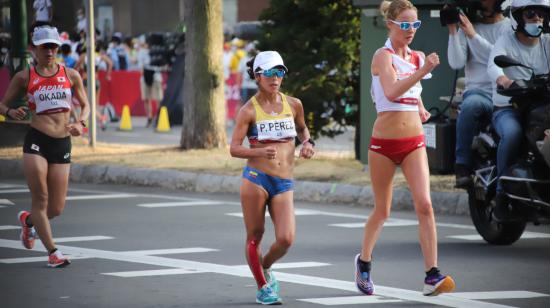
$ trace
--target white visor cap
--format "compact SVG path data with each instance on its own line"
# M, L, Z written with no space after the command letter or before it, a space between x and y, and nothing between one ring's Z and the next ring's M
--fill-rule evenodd
M267 70L277 66L281 66L288 72L287 68L284 64L283 59L277 51L264 51L257 54L254 61L253 67L254 73L259 69L263 70Z
M36 46L37 46L48 43L53 43L59 46L61 45L61 41L57 28L48 26L44 26L40 27L36 27L34 30L32 37L32 43Z

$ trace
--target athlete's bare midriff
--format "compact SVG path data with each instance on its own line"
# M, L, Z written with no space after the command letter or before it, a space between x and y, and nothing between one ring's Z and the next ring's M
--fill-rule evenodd
M269 175L289 179L293 178L294 159L295 149L294 140L286 142L272 143L260 143L251 145L251 148L262 148L271 146L277 149L277 153L274 159L270 159L261 157L255 158L249 158L246 165L259 170Z
M387 139L393 139L411 137L417 136L423 134L423 130L422 125L418 111L387 111L378 113L377 118L374 124L372 135L373 137Z
M30 126L51 137L56 138L63 138L69 136L67 126L69 122L70 112L62 112L58 113L37 115L35 112L32 112L32 118Z

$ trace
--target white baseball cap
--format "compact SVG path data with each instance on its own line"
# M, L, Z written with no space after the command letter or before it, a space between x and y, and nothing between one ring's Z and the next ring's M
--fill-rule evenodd
M287 68L284 64L283 59L277 51L264 51L257 54L254 61L253 68L254 72L256 72L258 68L264 70L270 69L277 66L282 66L288 72Z
M61 44L61 40L57 28L48 26L43 26L39 27L35 27L32 37L32 43L36 46L37 46L48 43L53 43L60 46Z

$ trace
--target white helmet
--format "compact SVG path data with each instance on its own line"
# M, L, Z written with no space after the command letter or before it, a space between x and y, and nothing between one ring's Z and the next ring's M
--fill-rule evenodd
M550 0L512 0L510 7L510 17L512 27L514 31L518 31L526 33L524 28L525 24L523 19L522 12L525 8L530 7L536 7L544 9L550 11ZM548 27L545 24L544 27ZM547 20L544 21L547 23Z

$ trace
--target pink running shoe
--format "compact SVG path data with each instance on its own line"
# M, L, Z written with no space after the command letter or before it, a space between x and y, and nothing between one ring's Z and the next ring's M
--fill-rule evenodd
M52 268L63 267L67 266L71 263L69 259L64 256L58 249L54 253L50 254L48 258L48 262L47 266Z
M30 214L30 212L26 211L20 211L18 214L18 219L22 227L20 237L22 243L24 247L28 249L32 249L34 247L35 241L37 237L34 227L28 227L26 223L26 219Z

